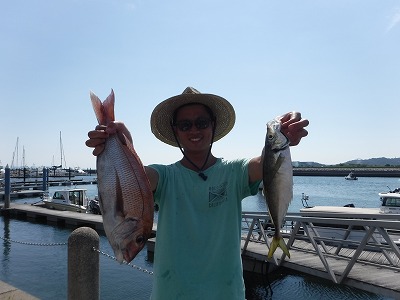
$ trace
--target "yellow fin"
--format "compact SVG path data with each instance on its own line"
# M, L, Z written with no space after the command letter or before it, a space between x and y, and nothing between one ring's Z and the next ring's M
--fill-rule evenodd
M279 246L286 255L290 258L290 254L285 243L283 238L282 237L280 238L273 237L268 254L268 259L272 258L272 257L278 246Z

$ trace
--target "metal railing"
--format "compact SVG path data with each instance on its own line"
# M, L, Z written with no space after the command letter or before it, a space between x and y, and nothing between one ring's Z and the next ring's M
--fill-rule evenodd
M356 262L375 264L400 272L400 253L399 248L395 241L400 244L400 215L359 215L350 219L348 214L323 214L302 216L298 213L289 213L285 218L285 226L280 229L286 241L288 249L295 249L296 251L312 253L318 256L332 281L336 283L342 283L347 277ZM261 243L267 246L265 253L268 252L275 230L267 213L243 212L242 217L242 231L244 242L242 254L247 251L249 243ZM347 265L343 272L337 276L327 258L332 258L346 261ZM276 265L282 265L287 256L282 252L277 251L271 259ZM371 260L362 258L362 254L366 251L372 251L380 254L379 259ZM352 250L350 255L343 254L348 248Z

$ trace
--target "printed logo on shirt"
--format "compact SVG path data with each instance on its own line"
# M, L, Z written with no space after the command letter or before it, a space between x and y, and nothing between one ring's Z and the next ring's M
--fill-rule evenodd
M226 182L218 186L210 187L209 190L209 208L213 208L219 206L224 202L227 200L227 184Z

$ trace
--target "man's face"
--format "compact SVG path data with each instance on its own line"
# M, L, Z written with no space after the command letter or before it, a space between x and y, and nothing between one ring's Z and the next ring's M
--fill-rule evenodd
M204 106L200 104L185 105L177 111L174 129L177 137L182 147L186 152L191 151L208 151L212 140L213 121L211 121L211 117Z

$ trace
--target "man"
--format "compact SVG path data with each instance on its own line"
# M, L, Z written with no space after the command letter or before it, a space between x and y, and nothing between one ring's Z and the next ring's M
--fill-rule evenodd
M262 178L262 156L247 159L227 160L215 157L212 153L212 145L227 134L233 128L235 121L235 112L231 104L224 98L211 94L202 94L190 87L181 94L170 98L157 105L151 116L151 128L154 135L163 142L179 148L183 155L181 160L170 165L152 165L144 167L154 194L155 202L159 207L154 267L154 283L151 299L245 299L240 250L241 228L241 200L247 196L256 194ZM290 140L292 145L297 145L308 133L304 128L310 123L297 112L291 112L280 117L283 132ZM104 148L104 141L111 134L123 134L132 140L130 133L122 122L114 122L106 128L99 126L88 134L90 139L85 144L90 147L95 147L93 154L98 156Z

